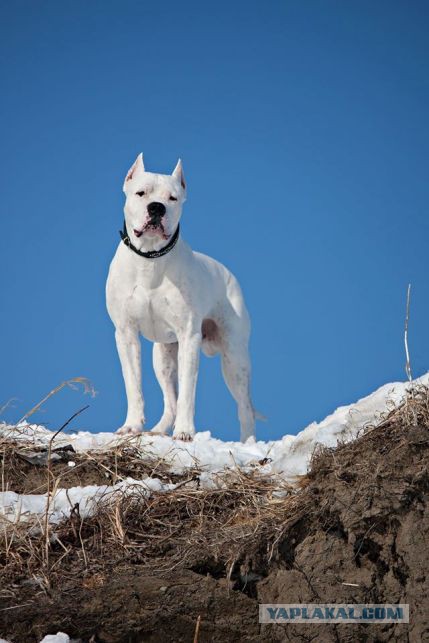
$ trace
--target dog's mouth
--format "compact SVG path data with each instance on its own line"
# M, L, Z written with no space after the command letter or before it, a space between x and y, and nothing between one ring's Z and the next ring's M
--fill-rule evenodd
M135 237L140 238L144 234L150 233L148 236L158 236L166 240L170 237L166 232L162 223L154 223L148 222L143 228L139 230L135 229L133 230Z

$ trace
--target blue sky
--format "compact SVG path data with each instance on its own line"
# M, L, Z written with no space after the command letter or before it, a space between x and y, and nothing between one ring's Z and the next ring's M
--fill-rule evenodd
M74 428L112 431L122 424L125 412L125 396L111 323L104 305L104 283L122 223L123 177L139 151L144 151L147 170L170 173L181 155L190 192L182 221L182 234L194 248L223 261L240 279L252 318L253 398L270 422L258 425L258 438L269 440L297 430L389 381L405 379L403 336L406 288L412 282L410 348L414 375L427 371L429 352L428 213L429 11L427 2L371 1L193 2L35 2L19 0L2 4L0 11L1 169L0 211L3 231L0 236L1 346L0 402L17 398L3 418L16 420L56 385L73 376L88 376L99 394L91 400L74 391L63 391L49 401L34 419L55 429L87 401L91 407L74 422ZM216 437L238 439L239 432L234 403L222 381L218 360L202 359L197 396L197 429L211 429ZM161 396L152 371L150 346L143 345L143 377L149 425L156 422L161 412Z

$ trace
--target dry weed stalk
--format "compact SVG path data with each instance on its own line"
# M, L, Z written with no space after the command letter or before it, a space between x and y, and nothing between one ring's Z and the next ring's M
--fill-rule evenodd
M81 384L84 388L84 394L88 393L95 397L95 390L90 382L87 378L83 377L76 377L65 381L60 384L52 390L39 402L26 413L17 423L18 425L24 422L32 415L41 408L42 405L51 397L56 394L65 387L69 387L75 389L75 384Z
M89 407L87 404L86 406L77 411L54 433L48 443L47 466L47 480L46 505L44 519L45 558L45 562L47 569L49 566L49 550L50 546L49 525L49 514L51 494L51 478L53 477L51 469L51 464L52 448L53 442L59 433L65 429L69 425L72 420ZM52 497L55 497L59 483L58 479L54 481L54 488L52 493Z
M406 356L406 362L405 369L408 379L411 384L412 381L412 374L411 370L410 357L408 345L408 330L409 322L410 300L411 284L408 284L406 306L405 328L404 333L404 340Z

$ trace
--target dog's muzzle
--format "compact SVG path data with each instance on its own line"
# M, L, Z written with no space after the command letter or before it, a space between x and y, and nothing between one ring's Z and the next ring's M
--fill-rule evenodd
M163 216L165 215L166 211L164 204L157 202L152 202L147 206L147 210L149 215L149 219L143 229L139 230L134 229L134 233L136 237L140 237L144 232L152 230L152 231L156 231L162 234L162 236L166 238L164 227L162 221Z

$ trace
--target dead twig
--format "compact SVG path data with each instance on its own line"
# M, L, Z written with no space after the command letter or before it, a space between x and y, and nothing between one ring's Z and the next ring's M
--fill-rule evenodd
M195 632L194 636L193 643L198 643L199 632L200 628L201 619L201 615L198 615L197 621L196 623Z
M73 384L79 384L83 385L84 389L84 393L88 393L95 397L95 391L91 383L87 378L83 377L76 377L70 379L63 382L52 390L39 402L26 413L17 423L18 425L24 422L32 415L41 408L42 405L51 397L67 386L71 388L76 388Z
M51 488L50 490L52 473L51 468L51 463L52 445L54 440L60 432L64 430L70 423L71 421L90 406L86 405L73 414L53 435L50 440L48 446L47 469L47 481L46 504L44 520L45 557L46 568L50 567L49 566L49 518L50 498Z

